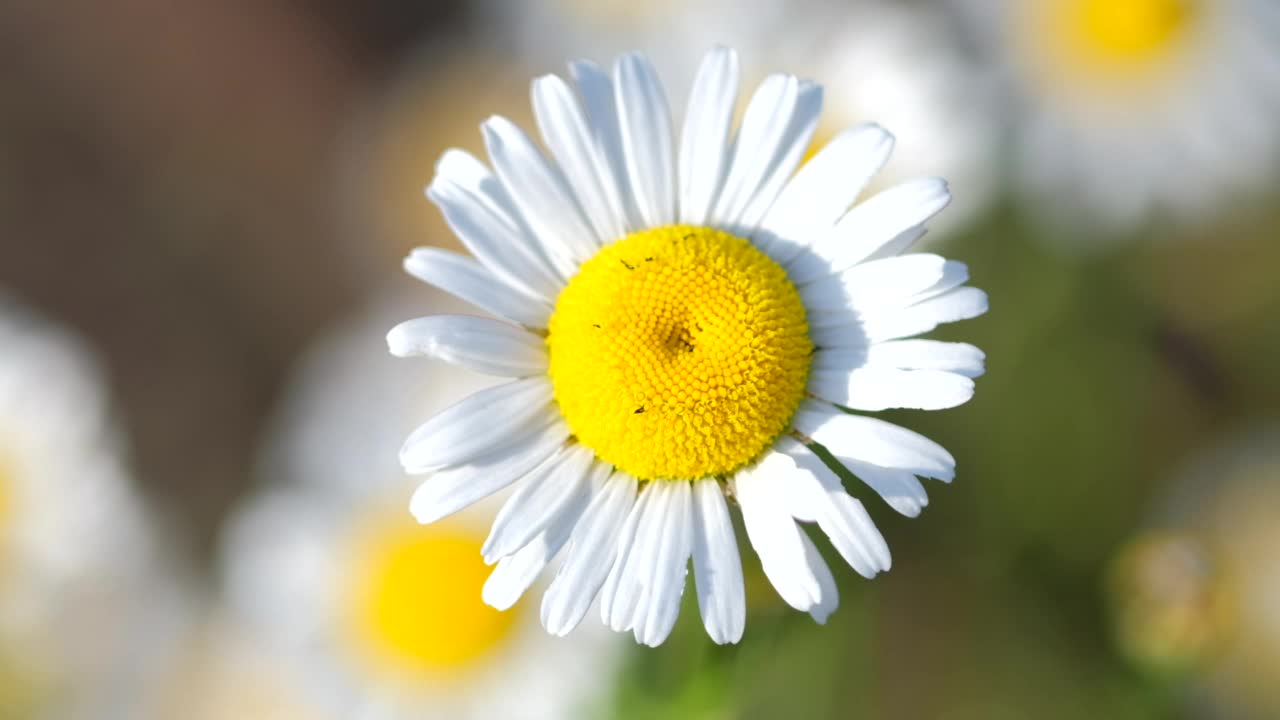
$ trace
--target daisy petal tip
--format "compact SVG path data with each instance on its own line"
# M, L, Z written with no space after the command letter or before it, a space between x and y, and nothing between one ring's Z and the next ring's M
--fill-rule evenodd
M416 496L410 502L409 511L419 525L427 525L432 523L439 519L436 515L434 509L426 502Z
M940 177L929 177L922 180L922 188L930 194L931 198L931 204L937 206L935 213L946 207L951 202L952 196L951 190L947 180Z
M809 614L814 621L820 625L825 625L830 617L834 613L834 608L829 608L818 606L809 611Z
M423 196L430 202L438 207L443 207L446 202L438 186L439 179L435 178L423 188Z
M501 115L493 114L484 119L479 126L487 147L495 143L499 146L506 145L505 139L511 132L519 132L518 127L509 119Z
M986 313L989 309L989 297L987 293L980 289L974 288L974 307L975 317Z
M386 341L388 349L391 355L402 358L422 354L419 348L406 328L404 322L392 328L386 335Z
M591 77L605 75L599 64L590 59L584 58L579 58L570 61L566 64L571 76L576 82L581 83L584 77Z
M738 52L733 48L725 45L714 45L707 53L704 61L712 61L722 63L729 67L732 71L736 72L740 64Z
M497 590L491 591L489 582L487 583L482 591L482 599L485 604L503 613L514 605L514 601L507 597L500 594Z
M741 624L734 628L725 628L719 627L713 628L707 628L708 635L713 642L719 645L737 645L741 640L744 632L744 628Z
M444 169L460 161L469 161L468 152L459 148L447 148L438 159L434 167L438 178Z

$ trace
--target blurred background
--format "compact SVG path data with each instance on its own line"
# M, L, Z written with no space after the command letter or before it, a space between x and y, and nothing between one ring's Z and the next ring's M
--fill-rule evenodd
M571 0L143 0L35 2L0 2L0 718L147 718L863 718L1280 718L1280 282L1280 4L1270 0L607 1ZM399 260L415 245L459 246L421 192L445 148L482 149L477 123L499 113L532 130L527 82L580 56L606 63L625 49L650 52L679 113L701 54L717 42L738 48L749 83L777 70L813 77L827 88L822 138L857 122L878 121L899 138L883 184L925 174L947 177L956 200L923 243L964 263L991 299L991 313L937 334L983 347L989 368L972 403L944 413L887 413L952 450L959 476L916 521L867 500L895 555L894 571L872 582L837 571L844 605L824 628L787 609L745 553L750 621L740 646L711 645L688 601L671 641L648 651L586 623L566 640L542 635L535 600L503 616L479 605L485 511L430 531L412 525L394 452L412 425L485 381L444 367L387 358L382 336L397 320L457 306L403 275Z

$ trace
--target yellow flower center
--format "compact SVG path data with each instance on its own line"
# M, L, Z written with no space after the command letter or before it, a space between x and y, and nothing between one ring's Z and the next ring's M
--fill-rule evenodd
M1186 27L1194 11L1191 0L1074 0L1066 3L1066 27L1074 44L1082 57L1096 58L1109 64L1129 64L1143 62L1161 54L1175 42Z
M3 528L8 518L11 506L11 471L5 457L0 452L0 528Z
M459 669L491 652L509 638L518 613L502 613L482 603L481 590L490 569L484 565L480 552L483 536L447 522L422 527L397 513L392 517L381 516L360 541L352 559L353 574L349 607L352 632L365 653L382 669L416 677L443 675Z
M1162 79L1175 79L1181 70L1177 62L1200 16L1197 0L1029 0L1016 6L1024 25L1013 39L1031 67L1052 88L1082 94L1085 98L1101 95L1109 98L1118 93L1121 97L1135 99L1162 86Z
M5 454L4 449L0 447L0 550L4 549L6 534L5 530L13 510L13 495L14 469L12 462Z
M787 426L804 393L812 350L803 303L783 269L744 239L704 227L668 226L632 234L602 249L584 265L559 295L549 329L550 373L559 407L574 435L600 458L643 480L709 477L730 473L759 456Z
M1180 532L1158 531L1139 536L1118 554L1110 569L1110 584L1116 631L1122 650L1144 666L1174 670L1187 668L1212 656L1235 631L1239 620L1236 585L1220 555L1201 538Z

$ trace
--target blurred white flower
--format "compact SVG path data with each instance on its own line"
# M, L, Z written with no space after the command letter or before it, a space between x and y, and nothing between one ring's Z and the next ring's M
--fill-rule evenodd
M803 77L821 79L824 90L824 114L810 154L843 129L859 123L875 123L892 130L896 138L895 154L870 187L874 190L922 176L946 177L957 191L948 212L931 226L929 240L936 240L965 225L991 202L996 185L996 84L961 51L943 15L928 8L883 1L844 3L772 0L751 3L749 10L726 0L637 3L576 0L488 0L492 21L528 63L540 71L563 56L566 47L583 56L610 57L629 50L646 53L661 75L675 79L669 97L678 116L689 89L681 84L695 75L703 48L715 43L736 48L744 59L742 77L754 83L780 68Z
M612 57L627 51L641 51L651 58L662 75L674 78L691 78L706 47L717 44L735 47L763 69L777 67L769 49L788 44L788 29L797 26L794 12L782 0L758 0L746 8L733 0L658 0L640 3L621 0L483 0L476 4L482 25L492 29L500 46L539 71L560 63L567 52L584 57ZM673 87L672 98L684 97L688 87Z
M1231 711L1225 717L1277 717L1280 712L1280 690L1274 680L1280 676L1280 568L1275 559L1280 543L1280 426L1254 428L1195 458L1156 509L1149 529L1121 555L1112 575L1117 592L1118 628L1123 648L1143 666L1193 673L1194 683L1210 704Z
M1008 78L1016 130L1018 186L1027 188L1051 215L1121 231L1162 216L1174 221L1205 216L1229 209L1275 171L1280 151L1280 133L1274 131L1280 100L1280 5L1271 0L960 0ZM1084 245L1103 234L1075 233L1070 242Z
M298 684L291 681L278 653L264 652L263 642L245 624L236 622L215 603L209 608L208 598L188 593L182 600L178 621L170 624L165 651L137 691L139 699L129 720L247 720L338 720L337 716L322 712Z
M481 602L481 589L489 571L479 553L487 528L481 516L465 514L438 526L420 526L407 511L411 488L394 462L400 418L432 412L492 381L460 369L426 373L394 364L379 350L378 329L388 316L386 306L329 340L306 361L285 404L262 473L269 485L230 522L221 556L227 602L235 622L244 622L264 652L273 653L288 667L291 679L327 717L366 720L445 718L452 720L510 717L553 720L581 716L608 693L619 646L603 631L566 641L547 637L539 627L536 607L520 605L511 613L500 613Z
M951 206L930 229L934 239L963 226L990 204L997 183L996 144L998 139L994 85L957 46L955 35L938 12L896 2L861 2L821 5L790 19L769 45L769 52L804 74L822 79L826 90L824 120L818 134L820 142L842 128L860 122L874 122L892 130L897 140L894 154L873 186L886 187L915 177L938 176L947 178L955 194Z
M138 669L132 648L156 563L149 530L127 476L119 428L109 414L101 374L82 343L69 334L0 296L0 590L0 701L17 716L61 718L91 717L108 718L124 712L122 694Z

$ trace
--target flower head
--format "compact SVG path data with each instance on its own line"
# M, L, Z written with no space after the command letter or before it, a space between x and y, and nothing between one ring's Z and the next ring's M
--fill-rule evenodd
M716 642L737 642L746 623L742 571L727 498L736 500L765 572L787 603L823 621L838 604L833 576L799 522L818 524L852 568L869 578L891 566L888 548L860 502L845 492L840 474L854 473L903 514L916 515L928 500L917 476L952 479L955 461L943 448L916 433L851 411L950 407L969 400L984 357L974 346L907 338L986 311L986 295L968 286L965 266L929 254L904 254L950 197L941 179L913 180L854 203L889 155L894 139L875 124L846 129L803 165L822 107L822 87L789 75L770 75L749 100L740 128L732 129L740 69L734 52L717 48L706 55L694 83L684 124L677 136L661 84L643 56L622 56L611 77L590 62L571 63L574 85L552 75L533 81L534 110L550 159L514 124L492 117L482 127L493 170L459 150L446 152L427 191L475 259L423 247L406 259L407 271L499 317L432 316L401 323L387 337L394 355L429 355L513 381L477 393L428 420L406 442L399 457L406 471L428 475L410 504L420 523L432 523L513 484L482 549L496 567L483 588L486 601L501 609L515 602L562 549L565 556L542 602L542 623L555 635L572 631L598 596L605 624L652 646L664 641L675 621L691 557L705 627Z
M111 414L102 375L90 351L79 338L0 293L0 481L0 673L5 709L21 716L81 716L95 714L116 703L103 691L101 679L109 673L119 683L133 682L142 670L141 651L121 659L116 651L123 638L135 636L158 622L155 602L144 613L141 592L154 602L161 568L150 527L132 487L122 446L119 420Z
M459 369L427 376L367 350L383 331L389 310L379 308L371 318L362 318L312 352L282 409L263 462L265 488L229 521L221 556L228 624L243 631L263 667L259 681L274 667L281 676L273 693L304 702L312 716L397 720L401 718L522 718L553 720L578 717L607 687L620 645L603 628L575 643L556 642L540 629L537 608L526 602L499 613L481 595L488 572L480 552L496 502L482 504L437 523L421 526L404 510L410 496L394 466L394 449L399 440L398 418L413 412L434 411L493 381ZM391 467L375 475L358 462L385 451ZM581 681L591 670L594 682ZM404 306L391 303L397 316ZM239 685L240 701L249 694Z
M1182 220L1211 214L1227 199L1261 183L1277 170L1278 139L1270 124L1280 106L1280 75L1275 69L1280 56L1280 8L1266 0L967 0L973 21L989 36L988 46L1005 69L1016 111L1018 169L1024 186L1075 223L1086 218L1115 229L1125 229L1163 214ZM1099 234L1075 234L1075 240L1084 241Z

